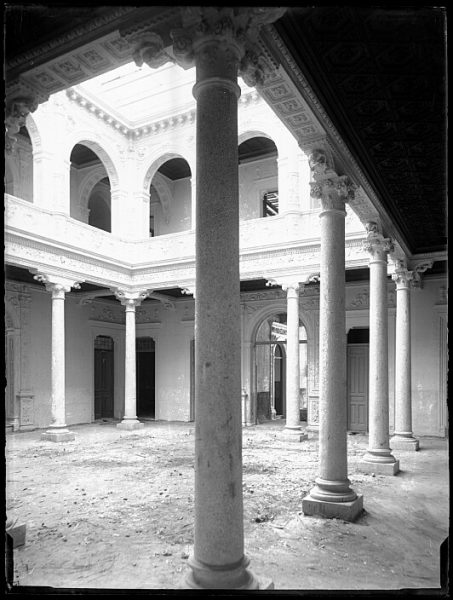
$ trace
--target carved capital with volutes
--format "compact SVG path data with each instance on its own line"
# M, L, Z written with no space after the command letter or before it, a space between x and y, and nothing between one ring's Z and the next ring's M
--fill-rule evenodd
M42 273L37 273L34 277L35 280L45 284L46 290L52 294L52 299L64 299L66 293L70 292L71 288L80 289L80 282L68 278Z
M25 125L26 116L37 109L38 105L38 101L35 97L31 96L16 96L7 100L5 114L5 150L7 154L11 154L18 139L15 136L19 131L21 127Z
M364 251L368 252L370 256L370 260L381 260L387 262L387 254L393 252L394 248L393 242L390 238L386 238L379 232L378 225L374 222L370 222L366 224L367 233L367 237L363 244Z
M114 290L114 295L127 310L135 310L136 306L140 306L141 302L147 298L153 290L145 290L133 291L123 290L118 288Z
M397 290L402 289L408 289L413 281L413 271L408 270L407 267L406 261L401 259L396 259L394 262L394 271L391 276L393 281L395 281Z
M412 287L422 289L423 285L422 274L433 266L434 260L428 259L417 262L412 265L413 272Z
M321 205L323 210L335 210L345 212L345 203L353 199L356 188L356 186L347 175L340 176L331 168L326 152L322 149L315 149L309 157L309 164L314 181L310 183L310 193L311 197L321 200Z

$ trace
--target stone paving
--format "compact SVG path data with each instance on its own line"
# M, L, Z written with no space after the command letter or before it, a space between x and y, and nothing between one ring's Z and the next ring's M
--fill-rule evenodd
M7 514L27 527L25 544L14 550L15 585L30 590L39 585L63 589L173 589L181 586L193 540L193 485L194 423L146 422L142 431L119 431L111 421L71 427L76 434L75 441L58 444L40 440L40 432L6 433L7 486L6 497ZM301 499L308 493L317 474L318 442L314 438L297 444L279 438L284 421L275 421L243 429L243 483L245 550L255 574L271 577L277 590L359 590L440 589L440 544L448 535L449 509L448 441L437 438L420 438L420 452L394 452L401 462L401 472L395 476L360 473L357 464L367 449L367 438L363 435L348 435L349 477L353 488L364 495L364 514L355 522L304 516Z

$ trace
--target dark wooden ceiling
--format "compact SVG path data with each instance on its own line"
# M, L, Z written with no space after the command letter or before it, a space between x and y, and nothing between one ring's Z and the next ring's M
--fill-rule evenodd
M357 161L369 178L382 203L400 228L412 253L446 250L446 214L446 10L441 8L367 8L347 7L313 7L291 8L276 24L276 28L317 95L327 113Z
M397 7L317 6L292 8L274 25L323 105L326 112L375 190L382 204L397 223L412 254L446 250L447 233L446 180L446 9L430 7ZM35 5L8 6L5 18L5 56L6 62L29 49L58 36L97 17L107 15L115 7L86 5L65 6L54 2L51 6ZM112 30L116 21L110 21L107 26ZM146 10L157 11L160 7L152 7Z

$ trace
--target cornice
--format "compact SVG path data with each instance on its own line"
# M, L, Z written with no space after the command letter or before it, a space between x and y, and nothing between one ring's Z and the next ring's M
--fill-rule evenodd
M191 124L195 122L196 118L196 107L168 117L147 123L146 125L134 126L127 120L113 115L73 87L66 89L66 94L69 100L77 104L82 108L116 130L128 139L138 139L149 135L153 135L165 132L187 124ZM240 96L237 104L245 106L263 101L261 97L256 90Z

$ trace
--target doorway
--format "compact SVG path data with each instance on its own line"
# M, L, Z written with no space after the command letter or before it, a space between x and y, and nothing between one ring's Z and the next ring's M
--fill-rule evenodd
M114 414L114 343L112 337L100 335L95 338L94 345L94 372L95 386L94 384L95 400L94 405L95 419L108 418L113 418Z
M347 394L348 430L354 432L367 432L368 428L368 400L369 350L369 330L364 328L351 329L348 334L347 357Z
M155 419L155 341L150 337L141 337L136 339L136 383L137 405L137 416L141 418Z
M274 348L274 366L273 370L274 390L274 402L275 414L278 416L282 416L286 414L285 378L286 374L286 364L283 347L279 344L276 344Z

